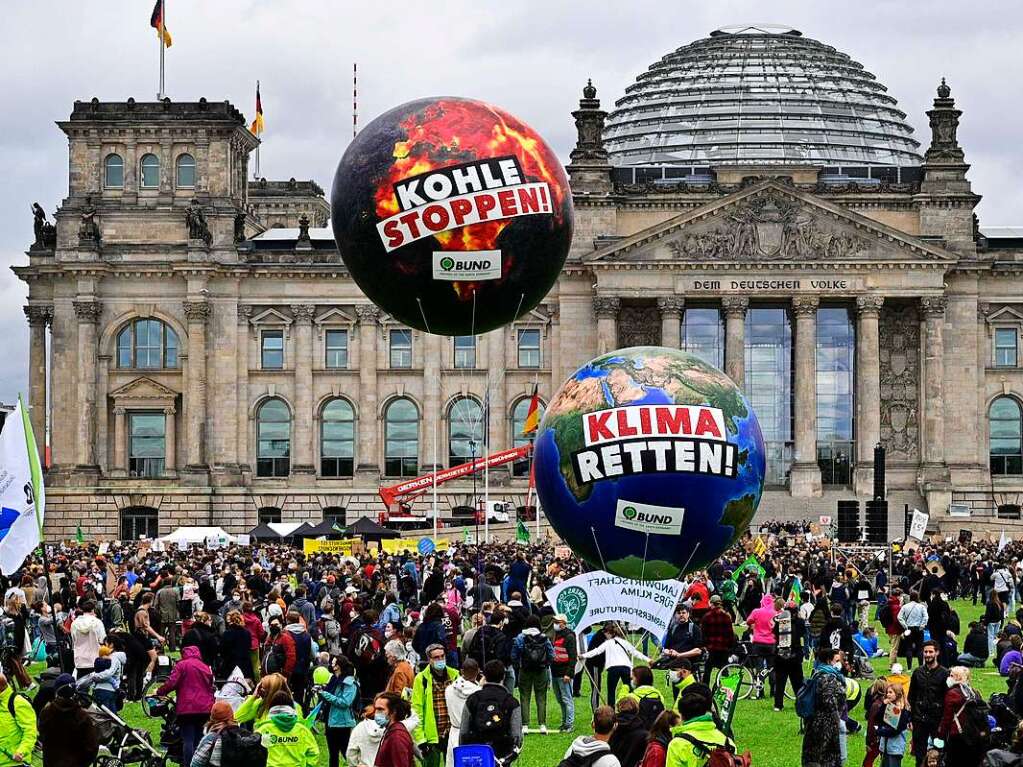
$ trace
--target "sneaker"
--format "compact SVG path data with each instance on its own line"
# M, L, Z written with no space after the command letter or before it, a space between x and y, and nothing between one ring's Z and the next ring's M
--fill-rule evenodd
M773 710L777 712L779 712L783 711L783 708L779 707L774 707Z
M541 734L546 735L548 734L548 730L546 726L547 725L541 725L539 729L540 733Z
M524 725L522 728L522 733L525 734L529 734L531 731L530 727Z

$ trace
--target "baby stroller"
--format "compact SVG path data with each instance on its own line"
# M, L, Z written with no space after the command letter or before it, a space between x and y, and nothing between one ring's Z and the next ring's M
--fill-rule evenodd
M990 711L990 716L994 719L995 725L991 729L991 736L990 747L995 748L1009 748L1013 734L1021 719L1014 711L1011 698L1002 692L991 695L988 703Z
M848 676L855 678L871 679L875 675L870 658L862 647L855 641L853 643L853 652L851 656L847 658Z
M180 728L177 722L175 702L168 698L147 695L143 698L142 705L144 714L151 718L161 718L163 722L160 732L160 746L166 751L166 760L180 764L182 757L182 741Z
M147 767L165 767L167 757L152 745L150 734L145 730L132 728L114 712L102 705L90 701L86 709L96 726L100 745L98 754L94 763L95 767L122 767L122 765L137 764Z

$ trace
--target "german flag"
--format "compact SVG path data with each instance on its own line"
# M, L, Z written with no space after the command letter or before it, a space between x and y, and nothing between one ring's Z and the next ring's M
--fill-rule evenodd
M164 0L156 0L151 16L150 25L157 30L158 38L161 42L164 48L169 48L172 44L172 37L164 22Z
M540 402L538 394L538 386L535 384L533 389L531 401L527 412L522 431L522 436L528 436L533 434L537 431L540 419Z
M257 80L256 97L256 104L255 108L256 116L250 127L251 132L258 137L264 130L264 123L263 110L261 102L260 90L258 81Z

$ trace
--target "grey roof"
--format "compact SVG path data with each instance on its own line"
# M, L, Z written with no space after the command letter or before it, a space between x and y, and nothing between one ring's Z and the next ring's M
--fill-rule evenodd
M863 66L835 48L803 36L798 30L762 25L724 28L662 57L630 85L607 119L604 138L613 166L682 166L767 163L836 166L915 166L920 164L919 144L892 96Z
M272 227L250 239L266 242L278 240L282 241L297 240L299 235L299 228ZM333 233L330 227L310 227L309 234L311 240L325 240L334 241Z
M980 229L981 234L990 239L995 238L1023 238L1023 226L981 226Z

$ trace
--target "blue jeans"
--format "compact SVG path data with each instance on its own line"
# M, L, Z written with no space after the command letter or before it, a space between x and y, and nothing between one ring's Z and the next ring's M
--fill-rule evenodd
M995 652L996 636L1001 627L1000 623L989 623L987 626L987 635L989 656L993 656Z
M986 661L985 659L979 658L969 653L965 652L958 656L958 662L962 665L972 667L983 667Z
M553 684L555 696L561 708L562 716L562 728L570 731L574 729L574 720L575 716L572 683L571 676L567 681L561 676L553 678Z

